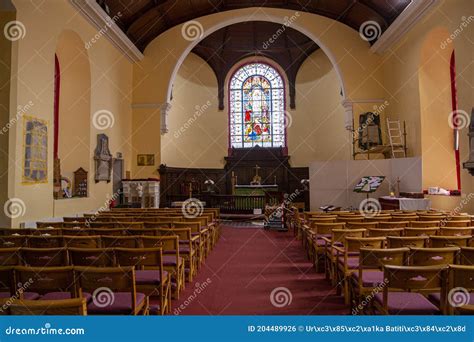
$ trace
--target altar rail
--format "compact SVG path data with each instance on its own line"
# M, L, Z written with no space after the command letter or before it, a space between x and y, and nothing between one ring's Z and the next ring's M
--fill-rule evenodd
M273 193L268 193L265 195L228 195L206 194L197 195L196 198L206 203L206 207L219 208L221 213L230 214L252 214L255 209L261 209L263 214L266 205L275 205L283 202L283 194L279 192L275 192ZM170 208L173 202L186 200L189 196L179 195L166 195L166 202L162 205Z

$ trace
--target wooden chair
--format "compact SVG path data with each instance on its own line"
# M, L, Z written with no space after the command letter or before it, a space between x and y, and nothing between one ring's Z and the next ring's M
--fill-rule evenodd
M460 252L460 248L456 247L449 247L447 248L411 248L408 260L408 265L415 266L423 266L446 265L453 264L456 262L458 253Z
M90 235L109 236L124 236L126 235L126 231L124 229L116 228L118 229L112 228L93 228L88 230Z
M61 231L62 231L62 235L73 236L88 236L91 231L89 230L91 229L81 228L62 228Z
M191 281L196 274L197 268L197 253L192 242L191 228L174 228L172 229L157 229L158 234L161 236L178 236L179 242L179 255L184 258L185 262L185 273L187 281ZM164 251L165 255L169 254L173 255L175 252Z
M368 236L371 237L382 237L397 236L401 236L404 231L404 228L369 228L368 231Z
M448 313L463 314L472 314L474 311L470 310L469 309L474 307L474 266L460 265L450 265L448 272L448 286L447 291L448 295L446 304ZM458 293L457 289L463 289L462 292ZM466 310L463 310L463 306Z
M28 247L33 248L46 248L44 249L53 248L58 248L63 246L63 240L62 236L34 236L32 235L27 237Z
M447 220L441 222L440 226L445 227L471 227L471 220Z
M378 217L380 216L375 216L373 217L366 217L364 220L364 222L374 222L378 223L385 222L390 222L391 220L391 216L386 216Z
M16 247L12 247L14 248L0 248L0 266L17 266L22 264L22 261L20 252L20 248Z
M474 247L461 247L461 250L459 256L459 264L463 265L467 265L474 266Z
M342 247L337 246L333 247L337 252L336 256L337 268L336 274L338 275L338 280L342 279L342 289L344 298L346 305L350 304L350 279L353 273L357 271L359 267L358 260L359 262L359 253L361 248L383 249L386 239L378 237L354 237L346 236L344 246Z
M408 227L415 228L430 228L439 227L439 222L429 221L410 221Z
M27 240L26 236L0 236L0 248L24 247L27 245Z
M473 228L471 227L441 227L438 233L438 235L443 236L469 236L473 235Z
M319 261L322 260L324 261L325 249L325 242L321 237L332 237L332 229L345 229L346 224L342 222L325 223L313 221L312 220L310 228L304 224L302 234L303 242L303 248L305 248L308 256L315 266L318 273L319 271Z
M404 236L433 236L437 234L439 230L439 228L435 227L437 228L405 228L404 231Z
M83 248L100 248L101 246L101 237L92 235L93 236L68 236L64 235L63 237L64 241L64 246L68 247Z
M208 229L201 229L201 222L193 221L189 221L185 222L173 222L173 228L191 228L192 239L196 249L198 258L198 266L200 266L204 260L207 255L210 248L210 237Z
M94 222L90 222L88 223L88 227L93 228L116 228L114 222L113 222L95 221Z
M408 221L390 221L388 222L379 222L378 227L379 228L383 229L384 228L403 228L408 227L408 226L410 222Z
M156 228L130 228L126 230L127 234L133 236L156 236Z
M62 233L62 229L60 228L39 228L35 229L32 229L31 231L31 235L48 237L51 236L60 236Z
M82 298L72 298L74 299L54 300L17 300L12 302L9 306L10 315L69 315L76 315L87 316L87 310L86 299Z
M387 247L390 248L400 248L407 247L411 248L413 247L418 248L422 248L427 246L428 245L429 237L427 236L404 236L398 237L391 236L387 237Z
M375 228L378 226L379 222L348 222L347 221L346 226L348 229L366 229Z
M447 267L443 266L396 266L386 265L384 268L384 278L386 282L382 293L375 294L374 301L374 306L379 313L386 315L439 315L442 310L426 298L425 294L430 293L445 293L445 283Z
M470 241L472 238L472 236L430 236L430 246L434 248L449 247L457 246L458 247L465 247L469 246Z
M68 248L70 264L74 266L81 266L104 267L112 267L116 266L115 257L114 253L112 248Z
M158 296L160 300L159 312L162 315L171 311L171 274L164 270L162 252L162 248L115 248L114 251L118 266L134 266L136 279L137 290L144 293L148 296Z
M385 286L383 266L388 265L393 265L400 266L404 265L407 259L410 248L369 249L361 247L359 257L359 265L358 272L354 272L352 275L352 286L351 297L353 298L351 311L354 313L360 313L361 310L364 311L370 307L360 307L359 304L364 301L371 305L373 292Z
M37 293L41 295L41 300L54 300L79 298L74 278L73 267L69 266L53 267L31 267L20 266L16 267L15 266L16 292L20 293L22 292L19 288L20 284L29 284L27 289L29 291ZM25 299L21 294L20 296L20 299Z
M32 267L55 267L64 266L69 264L68 259L68 254L66 248L21 248L21 257L23 261L24 265Z
M14 266L0 266L0 301L3 299L8 299L15 295L15 287ZM7 311L0 302L0 315L4 315L8 313ZM36 294L32 299L36 299L40 295ZM24 297L27 297L28 292Z
M88 314L95 315L135 315L148 313L148 299L146 295L136 291L135 271L133 267L88 267L74 267L75 277L79 290L79 294L84 293L90 293L94 294L87 307Z
M63 225L63 230L64 228L71 229L84 229L89 228L87 224L86 226L86 222L64 222Z
M142 236L142 244L144 248L161 248L163 252L163 263L164 269L170 273L176 285L173 289L172 285L172 298L179 299L180 290L181 291L185 289L185 260L179 255L179 240L178 236Z
M116 222L115 224L115 228L130 229L137 229L144 228L144 223L142 222Z
M323 236L322 238L325 242L325 255L326 253L325 262L326 260L325 272L326 278L331 279L334 287L337 283L337 277L338 279L337 270L338 255L339 251L335 247L343 247L347 237L364 237L367 231L366 229L331 229L331 239Z
M141 238L138 236L101 236L101 240L104 248L140 248L141 246Z
M17 236L33 235L31 233L33 229L34 228L0 228L0 237Z

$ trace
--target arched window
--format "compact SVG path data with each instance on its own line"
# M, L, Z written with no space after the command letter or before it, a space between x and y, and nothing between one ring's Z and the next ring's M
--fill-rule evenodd
M285 93L283 80L279 72L268 64L259 62L244 65L237 70L230 79L229 92L229 116L230 148L250 148L257 145L264 147L286 147L285 108Z

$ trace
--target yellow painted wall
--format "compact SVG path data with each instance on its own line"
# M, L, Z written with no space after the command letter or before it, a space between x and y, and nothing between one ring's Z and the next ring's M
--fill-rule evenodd
M452 45L456 53L458 108L469 113L474 105L474 68L472 64L474 57L474 23L462 26L468 17L474 15L472 0L443 0L431 13L416 25L393 47L383 55L382 67L384 74L384 85L387 90L387 99L390 103L390 113L407 122L409 156L423 156L423 186L443 186L451 189L456 187L453 175L453 161L454 155L451 131L448 126L448 118L451 108L447 95L450 91L447 76L450 70L445 68L449 63L448 57L450 45L445 36L446 32L452 37ZM432 196L433 207L452 209L459 204L460 198L448 198L440 196ZM466 170L461 170L461 185L464 196L474 190L472 178ZM468 160L469 150L466 127L460 133L460 142L461 162ZM471 212L474 209L474 203L469 203ZM437 44L428 44L431 39ZM440 60L444 60L444 66L440 65ZM431 145L432 151L428 151Z
M95 210L104 205L108 195L112 196L112 183L101 182L95 185L92 159L98 133L106 133L110 139L110 149L113 155L121 151L125 159L125 170L131 170L131 108L132 82L132 64L104 37L100 37L87 51L91 67L91 92L90 107L87 111L88 115L90 134L84 138L90 145L89 159L84 168L89 169L89 198L75 199L53 200L53 98L54 58L60 36L65 30L74 31L85 45L99 32L77 12L67 0L43 1L36 10L28 0L14 0L18 20L22 22L26 29L26 36L13 44L12 70L18 76L11 84L11 108L27 104L30 100L34 104L28 114L48 121L49 138L48 143L48 183L36 185L23 185L21 181L23 153L22 120L10 131L10 169L12 174L9 183L9 198L18 197L25 203L25 214L13 220L12 226L17 226L22 222L55 216L72 215L79 212ZM94 112L104 109L110 111L114 117L114 127L101 131L91 124ZM10 113L11 118L15 113Z
M64 30L59 37L56 53L59 61L60 69L59 130L58 156L61 163L61 176L66 177L73 182L73 172L81 167L90 172L90 163L89 159L90 151L90 142L91 74L88 54L84 43L78 34L70 30Z

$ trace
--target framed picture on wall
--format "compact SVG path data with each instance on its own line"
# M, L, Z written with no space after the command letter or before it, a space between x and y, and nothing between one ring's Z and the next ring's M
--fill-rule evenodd
M23 148L24 154L23 158L22 183L27 184L47 183L47 172L48 162L47 158L48 154L48 125L47 121L28 116L24 116L23 143L24 144Z
M137 165L140 166L154 166L155 164L155 158L154 154L138 154L137 157Z

